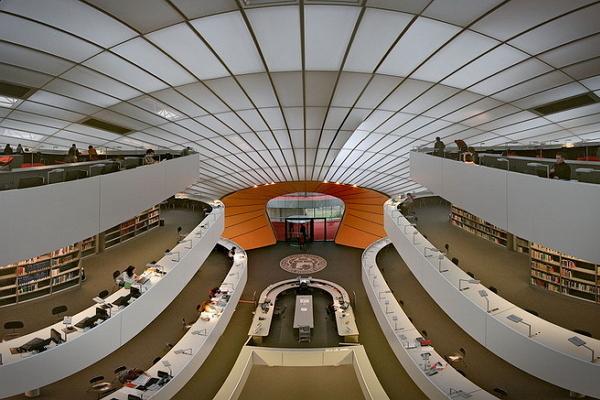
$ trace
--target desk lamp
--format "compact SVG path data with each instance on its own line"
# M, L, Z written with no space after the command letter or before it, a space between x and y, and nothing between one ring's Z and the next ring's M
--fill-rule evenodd
M432 256L434 254L427 254L428 251L434 252L438 252L439 250L437 248L431 247L424 247L423 251L423 255L427 258Z
M187 348L185 349L179 349L174 351L174 354L179 354L192 355L193 353L193 349L191 348Z
M389 293L393 293L389 290L384 290L386 291L380 291L379 294L379 300L383 300L381 296L381 294Z
M498 310L498 308L490 309L490 304L488 294L486 290L479 290L479 294L486 302L486 309L488 313L490 313Z
M386 299L385 302L384 301L386 307L385 308L385 313L388 314L392 312L393 311L390 311L388 310L389 300Z
M392 319L394 322L394 330L395 332L400 331L405 329L403 328L398 328L397 326L397 322L398 318L395 314L393 317L392 315Z
M416 227L416 224L413 223L404 225L403 224L404 230L405 235L407 232L407 228L412 227Z
M442 269L442 261L444 260L445 254L445 253L440 251L439 255L438 256L438 271L439 273L448 272L448 269Z
M171 367L171 363L167 360L162 360L161 362L163 366L165 366L169 371L169 375L172 379L173 375Z
M585 341L580 338L576 336L570 338L567 340L577 347L583 347L591 351L591 363L595 363L597 360L595 356L595 351L594 349L587 346Z
M180 244L189 243L189 245L185 247L188 249L190 249L194 246L193 245L192 239L187 239L180 241Z
M536 335L537 333L536 334L532 334L532 325L524 321L523 320L522 318L516 315L512 314L506 317L508 319L513 322L518 323L522 323L528 326L528 337L530 338Z
M468 286L463 288L461 284L463 283L461 282L466 282L472 284L479 284L480 282L479 280L473 279L459 279L459 291L469 290L468 289L470 288Z
M191 334L196 335L203 336L207 336L207 330L205 327L204 329L196 330L192 331Z
M170 252L165 252L165 256L176 256L176 259L173 259L172 257L171 261L178 262L180 261L180 255L179 251L168 251Z

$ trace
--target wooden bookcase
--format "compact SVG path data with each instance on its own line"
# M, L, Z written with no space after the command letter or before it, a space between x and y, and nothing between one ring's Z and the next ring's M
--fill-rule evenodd
M501 246L506 247L512 247L512 236L505 231L468 212L453 205L452 204L450 218L452 224L478 236Z
M589 262L549 248L537 243L530 243L531 268L531 285L555 292L593 302L600 302L600 266Z
M116 245L124 242L140 234L159 226L160 214L160 208L158 204L133 218L111 228L105 231L102 236L103 249L107 249Z
M81 243L79 242L73 245L58 249L50 253L8 265L0 266L0 307L15 304L53 294L80 285L81 281Z

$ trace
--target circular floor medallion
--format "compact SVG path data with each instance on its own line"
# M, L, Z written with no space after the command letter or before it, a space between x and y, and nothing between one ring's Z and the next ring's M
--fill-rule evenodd
M327 265L327 261L323 258L319 256L310 254L295 254L284 258L280 262L280 267L284 270L291 273L302 275L315 273L324 269Z

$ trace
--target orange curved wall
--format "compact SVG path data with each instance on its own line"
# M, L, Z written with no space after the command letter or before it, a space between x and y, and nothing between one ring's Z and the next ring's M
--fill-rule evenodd
M276 239L266 209L268 201L278 196L296 192L314 192L326 194L340 198L345 203L345 212L335 239L337 244L360 248L366 248L374 241L386 236L383 225L383 203L387 200L386 196L372 190L345 185L312 181L285 182L245 189L226 196L222 200L225 205L225 229L223 236L238 243L246 250L272 245L276 243Z

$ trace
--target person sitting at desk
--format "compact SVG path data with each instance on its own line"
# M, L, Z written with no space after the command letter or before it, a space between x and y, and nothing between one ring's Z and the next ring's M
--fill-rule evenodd
M125 370L119 373L117 377L120 383L124 384L133 381L139 377L139 376L143 375L150 376L142 370L134 368L126 370Z
M98 160L98 156L97 151L92 145L89 145L88 148L88 161L94 161Z
M566 180L570 180L571 176L571 169L569 165L565 163L565 159L561 153L556 153L556 162L550 170L550 178L557 179Z
M135 267L131 265L130 265L123 271L117 280L121 280L119 281L122 282L123 287L128 288L130 288L132 284L136 283L136 282L139 278L139 276L135 274Z
M236 252L236 247L232 247L229 251L228 254L229 260L233 262Z
M153 164L158 162L154 159L154 152L152 149L148 149L147 148L146 153L143 159L143 165L148 165Z

